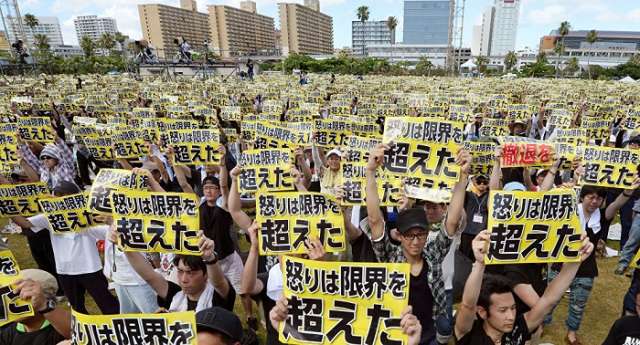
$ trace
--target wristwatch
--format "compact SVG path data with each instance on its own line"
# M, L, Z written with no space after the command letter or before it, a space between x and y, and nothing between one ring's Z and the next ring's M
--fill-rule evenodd
M203 262L207 265L212 265L217 263L218 261L218 256L217 252L214 251L213 254L213 258L209 260L204 260L203 258Z
M38 311L38 313L43 314L49 313L55 309L57 305L57 303L55 299L49 299L46 301L45 308L43 309Z

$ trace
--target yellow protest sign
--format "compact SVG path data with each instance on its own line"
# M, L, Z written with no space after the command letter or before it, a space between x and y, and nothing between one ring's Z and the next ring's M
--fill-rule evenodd
M42 143L47 143L52 142L56 139L56 134L48 117L20 117L18 120L18 129L20 137L24 140L29 141L34 141Z
M148 147L145 142L145 140L149 140L148 132L143 130L120 130L112 134L112 140L115 151L116 158L132 158L136 159L140 157L148 155Z
M547 122L547 126L554 126L558 128L570 128L572 123L572 114L568 110L564 109L552 109Z
M458 122L444 121L426 118L409 117L401 118L386 118L383 143L393 143L391 149L385 151L384 166L385 171L389 174L408 177L411 185L419 184L427 188L449 189L459 180L460 168L455 162L459 144L463 142L463 125Z
M488 118L484 118L481 127L479 131L481 136L486 137L499 137L506 136L510 134L509 125L509 120L504 119Z
M96 160L103 161L114 160L114 155L111 137L84 137L82 141L92 156Z
M497 145L494 141L472 141L466 140L463 145L463 148L469 152L472 158L471 167L471 174L490 174L492 167L495 163L495 149Z
M599 118L587 118L585 117L582 122L581 128L585 129L587 133L587 137L590 139L608 139L610 134L610 128L611 120L603 120Z
M347 136L346 145L347 149L343 157L345 161L350 162L367 162L369 155L370 151L377 145L382 142L381 139L376 138L357 136L353 135L348 137Z
M335 198L329 195L311 192L279 192L281 193L256 194L257 210L256 220L259 226L259 249L261 255L298 254L307 252L304 242L309 238L318 238L327 253L341 252L346 249L345 240L344 221L340 206Z
M197 334L194 311L146 314L86 315L73 310L71 321L72 335L71 342L75 345L116 344L161 344L184 345L197 345Z
M18 263L14 256L10 250L1 250L0 255L0 326L34 315L34 309L29 302L20 299L19 294L14 290L13 283L20 278L20 271Z
M638 251L630 263L630 267L633 268L640 268L640 250L638 250Z
M20 159L18 156L18 140L17 135L13 132L0 132L0 166L5 167L10 167L19 164Z
M138 175L129 170L119 169L101 169L94 180L89 193L89 202L86 209L90 212L107 215L110 215L112 211L110 196L113 191L123 189L127 190L140 189L146 189L148 186L148 181L146 176Z
M310 133L306 133L275 125L262 123L263 122L257 122L255 126L255 140L254 149L281 148L292 146L305 146L310 144Z
M329 147L333 148L343 146L347 137L350 133L350 123L345 121L325 120L316 120L314 130L314 140L316 145Z
M0 285L5 286L10 284L14 281L19 278L20 272L18 263L16 259L10 250L0 250Z
M341 203L343 205L366 205L366 162L350 162L346 161L342 163L342 179L344 192L344 196ZM396 206L401 198L402 179L398 177L385 175L382 168L377 170L376 175L378 194L380 201L380 206Z
M197 235L199 228L199 198L193 193L162 193L131 190L126 191L115 191L111 193L112 216L118 234L119 244L125 251L156 252L196 255L200 254Z
M501 143L502 151L500 166L504 168L513 167L538 166L549 166L553 164L553 146L544 142L524 137L502 137L498 139Z
M488 228L491 233L489 247L484 263L488 264L539 263L562 262L580 262L579 250L581 246L581 236L582 230L580 220L577 213L577 198L575 192L571 189L558 189L542 192L510 191L490 191L488 206Z
M241 121L242 117L242 113L241 108L240 106L224 106L222 107L221 108L221 117L223 121Z
M507 106L507 118L511 121L527 121L531 119L532 114L532 110L530 105L526 104L511 104Z
M473 115L472 109L466 105L451 105L449 109L448 119L452 121L460 121L465 123L469 122Z
M49 223L54 233L59 233L80 232L98 223L95 218L95 214L91 213L87 210L88 198L88 193L80 193L59 197L45 198L38 200L40 206L42 210L47 217Z
M238 178L238 184L240 193L246 193L274 191L289 191L294 190L293 179L290 172L293 160L292 154L289 149L267 149L265 150L248 150L243 152L240 160L241 172Z
M640 152L636 150L612 148L597 146L585 146L577 148L576 155L582 158L585 171L579 182L582 185L591 185L615 188L630 188L638 172L638 166L640 163Z
M23 216L28 217L40 213L38 203L38 199L48 196L50 192L44 182L38 182L36 183L29 183L6 185L0 185L0 217Z
M408 304L410 273L410 265L405 263L392 264L380 263L326 262L302 259L286 256L283 263L283 294L289 301L289 316L279 327L279 340L284 343L304 344L407 344L408 339L400 327L401 313Z
M583 128L565 129L558 128L554 130L552 138L553 142L566 143L570 143L576 145L585 145L588 141L587 134L587 130Z
M220 135L216 130L202 129L196 130L173 130L168 132L168 142L172 144L174 149L175 155L174 157L176 165L184 165L217 164L220 162L220 155L218 151L220 144Z

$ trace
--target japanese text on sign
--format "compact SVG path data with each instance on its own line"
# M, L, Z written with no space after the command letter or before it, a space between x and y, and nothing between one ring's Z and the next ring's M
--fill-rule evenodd
M261 255L282 254L293 254L306 253L304 242L310 238L318 238L327 253L345 251L345 240L344 221L338 201L331 196L318 193L306 192L302 193L294 192L283 192L281 193L257 194L257 213L256 220L259 226L259 247Z
M585 171L579 182L584 185L593 185L605 187L620 188L630 188L637 174L637 168L640 163L640 155L636 150L609 148L596 146L587 146L585 147L578 147L576 154L582 157Z
M553 164L553 146L542 142L520 137L504 137L500 139L502 148L501 167L507 168L510 167L535 166L548 166Z
M282 323L279 330L280 340L285 343L320 344L386 344L399 345L407 343L407 336L403 334L400 325L400 316L402 311L408 304L410 269L408 264L349 263L341 262L326 263L289 257L284 258L284 296L289 299L287 319Z
M576 193L570 189L562 189L543 192L507 191L491 191L489 196L488 227L491 233L489 248L484 263L491 264L570 262L576 262L580 260L579 253L582 229L577 212Z
M219 140L220 140L218 132L211 130L201 129L203 130L178 130L170 131L168 135L168 140L173 146L175 154L175 161L176 165L183 165L216 164L220 163L220 156L218 149L220 146Z
M129 189L146 189L148 185L147 177L133 174L131 170L115 169L101 169L93 182L89 195L89 201L87 208L90 212L109 215L112 211L110 196L114 190Z
M32 216L40 213L39 206L37 201L38 199L49 195L49 191L45 183L41 182L36 183L31 183L8 185L0 185L0 216L6 217L17 216Z
M290 172L292 157L290 149L267 149L265 150L250 150L243 152L240 160L241 172L238 177L239 185L239 189L241 193L261 191L290 191L294 189L293 182Z
M38 200L40 206L42 210L46 215L49 223L54 233L58 233L79 232L97 224L94 214L88 211L86 207L88 203L88 193L79 193L60 197L46 198Z

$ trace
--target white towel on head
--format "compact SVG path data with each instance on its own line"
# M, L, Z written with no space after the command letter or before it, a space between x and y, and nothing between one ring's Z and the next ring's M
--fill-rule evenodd
M578 207L578 214L581 222L582 230L586 230L587 225L592 231L595 234L599 233L601 229L601 213L600 209L596 209L596 211L592 213L590 218L588 220L588 225L584 213L583 209L583 205L581 202Z

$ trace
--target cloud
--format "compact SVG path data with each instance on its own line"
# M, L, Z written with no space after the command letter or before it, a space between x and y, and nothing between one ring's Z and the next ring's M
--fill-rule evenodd
M555 23L559 23L567 19L568 19L568 13L566 7L559 5L548 5L550 6L545 6L539 9L532 10L526 18L528 23L536 25L547 25Z

